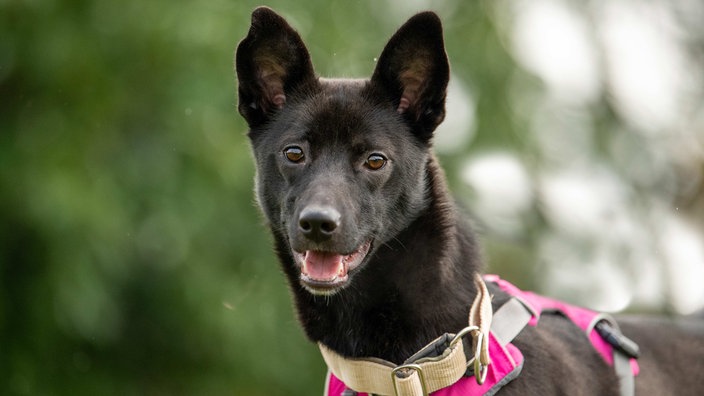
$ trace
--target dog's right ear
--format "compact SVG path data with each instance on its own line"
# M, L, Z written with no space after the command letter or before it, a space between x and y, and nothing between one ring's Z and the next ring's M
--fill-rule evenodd
M239 98L238 110L252 128L267 121L273 113L284 107L289 93L298 88L316 80L309 54L300 36L283 18L267 7L258 7L253 11L250 29L246 38L241 41L237 48L235 59Z

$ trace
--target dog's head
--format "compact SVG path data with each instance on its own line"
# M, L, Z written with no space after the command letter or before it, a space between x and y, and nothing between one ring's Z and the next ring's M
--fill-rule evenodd
M430 157L430 141L434 130L443 119L449 68L444 48L441 25L437 16L430 12L418 14L407 21L394 35L383 50L370 80L321 79L315 75L308 52L298 33L281 17L269 8L261 7L253 11L251 27L247 36L238 46L236 56L239 101L238 110L250 126L249 132L257 167L256 187L258 201L272 229L286 273L313 294L333 294L350 284L354 275L370 262L378 248L391 240L414 220L428 205L427 165Z

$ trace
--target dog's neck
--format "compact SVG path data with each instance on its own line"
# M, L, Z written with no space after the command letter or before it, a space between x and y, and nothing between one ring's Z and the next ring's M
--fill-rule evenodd
M435 159L431 158L427 169L428 205L410 225L394 239L379 247L370 261L346 289L332 296L314 296L300 286L296 274L284 265L295 300L299 318L309 338L316 342L321 342L341 355L349 357L379 357L399 364L430 341L446 332L456 332L467 325L467 314L475 293L471 276L480 269L479 257L472 233L466 225L460 223L454 203L448 201L443 174ZM278 250L283 263L287 261L288 248L279 243Z

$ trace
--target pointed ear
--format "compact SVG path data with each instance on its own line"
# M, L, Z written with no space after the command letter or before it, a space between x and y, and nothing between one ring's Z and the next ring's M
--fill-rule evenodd
M240 42L237 48L235 59L239 98L238 110L252 128L263 123L276 111L284 107L288 95L294 90L314 81L315 77L309 54L300 36L283 18L267 7L259 7L253 11L250 29L246 38Z
M430 140L433 130L443 121L445 114L446 89L449 78L449 66L444 47L441 21L434 12L424 12L411 17L392 37L381 54L372 78L372 84L382 90L392 102L397 111L409 121L417 135L425 140Z

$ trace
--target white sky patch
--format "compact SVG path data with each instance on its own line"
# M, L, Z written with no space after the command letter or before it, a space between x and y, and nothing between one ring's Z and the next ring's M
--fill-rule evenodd
M637 278L633 277L630 281L630 286L633 291L633 301L634 305L644 307L654 307L661 308L663 302L666 298L664 288L663 271L664 271L662 263L658 259L657 254L650 248L651 244L645 245L649 248L642 248L642 245L635 245L634 242L633 247L634 252L630 258L631 266L637 274ZM650 242L650 238L642 241L646 243Z
M590 303L591 308L600 311L614 312L621 311L628 307L631 302L633 297L632 286L632 281L623 270L622 266L614 265L613 258L613 254L608 247L604 247L598 252L598 256L595 264L590 270L591 276L594 281L592 284L597 291L591 294Z
M550 174L544 174L541 178L539 186L541 202L544 206L544 212L547 218L556 229L562 230L578 236L596 236L603 235L605 230L614 231L614 226L628 228L627 223L619 215L625 211L626 192L623 182L619 180L618 176L610 170L605 168L597 169L579 169L563 170Z
M515 155L508 153L490 153L468 160L462 168L461 175L463 182L472 188L476 195L476 199L473 203L478 214L489 224L498 231L512 233L520 230L520 215L529 209L533 201L532 184L529 176L524 166Z
M644 131L652 133L670 129L676 125L680 115L678 109L682 104L682 94L689 80L687 76L696 72L689 68L683 50L677 43L675 23L665 7L657 2L636 1L602 1L595 18L601 26L599 30L604 47L609 86L618 112L631 124Z
M590 39L588 27L582 16L573 11L560 2L553 0L516 0L511 3L514 22L511 37L513 52L519 63L542 79L547 85L549 92L565 102L579 104L593 102L600 93L600 76L596 61L598 59L593 43Z
M455 153L465 151L467 145L474 136L475 130L475 119L476 103L470 92L466 89L457 76L451 75L448 89L448 94L446 102L446 117L434 133L434 146L439 152L446 153Z
M663 223L661 229L660 242L670 276L670 289L672 301L674 308L683 314L691 313L704 306L704 288L702 284L704 280L704 247L702 243L702 234L685 222L671 214Z
M546 234L541 239L540 251L542 259L549 264L546 269L544 285L547 294L561 298L599 311L614 312L623 310L631 303L633 295L630 285L632 280L628 278L622 269L613 265L611 252L604 248L596 251L594 257L585 257L579 254L579 244L569 238L553 234Z
M593 160L591 156L594 149L594 133L592 119L588 112L576 107L563 107L548 98L535 99L535 109L530 119L532 136L536 139L544 161L549 162L555 162L560 164L573 165L577 163L588 163Z

